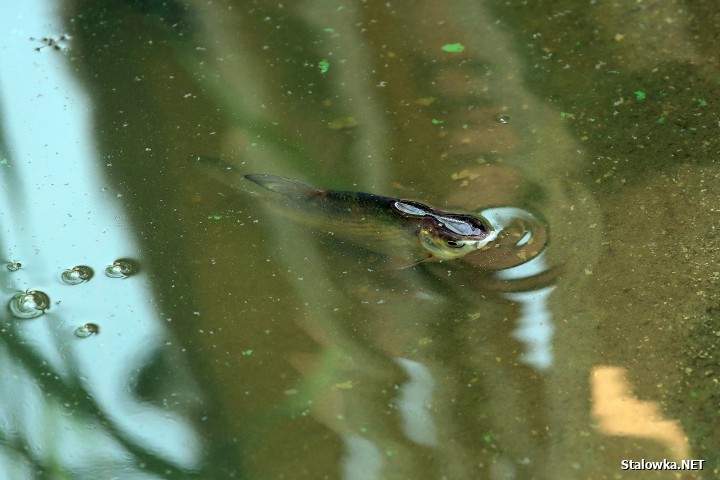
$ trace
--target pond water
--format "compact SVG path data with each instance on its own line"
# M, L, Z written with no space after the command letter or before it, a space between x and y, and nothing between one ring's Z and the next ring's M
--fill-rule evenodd
M0 269L2 309L0 331L0 468L8 478L479 479L716 478L720 473L720 204L718 42L720 7L712 1L518 1L396 2L132 1L119 2L30 0L7 6L0 20ZM423 261L406 250L421 249L421 242L386 248L417 204L402 204L406 218L344 204L316 222L304 196L275 206L272 194L242 177L260 172L294 178L323 189L364 192L417 201L442 211L481 215L498 235L487 247L455 259ZM209 171L197 164L198 157L220 166ZM672 472L667 461L687 468ZM666 462L664 470L644 462Z

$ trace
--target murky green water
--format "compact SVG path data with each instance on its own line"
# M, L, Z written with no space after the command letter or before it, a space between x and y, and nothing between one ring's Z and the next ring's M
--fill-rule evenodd
M0 395L0 468L8 478L489 479L715 478L720 471L719 254L720 196L717 37L720 9L711 1L563 2L265 2L33 1L6 7L0 23L0 170L2 182L0 245L2 300ZM187 159L196 156L220 158L242 173L274 173L326 187L418 200L443 210L521 218L497 248L445 262L427 262L405 268L348 235L290 220L265 206L263 193L242 181L207 175ZM703 470L623 470L621 462L704 460Z

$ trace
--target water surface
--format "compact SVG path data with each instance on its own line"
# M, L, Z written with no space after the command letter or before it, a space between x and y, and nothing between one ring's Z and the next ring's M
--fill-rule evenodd
M4 208L0 209L0 255L3 303L31 290L47 293L51 306L26 319L8 309L2 313L0 463L14 478L341 478L345 479L712 478L718 474L718 344L720 337L718 286L718 102L715 61L719 10L713 2L414 2L412 7L390 2L52 2L36 0L8 9L0 42L0 164ZM491 219L524 218L536 243L496 257L479 256L403 268L345 238L289 220L265 206L256 189L204 175L187 158L199 155L222 159L244 173L275 173L326 187L415 199L445 210L484 212ZM705 460L703 471L622 471L621 460ZM91 267L93 276L74 285L63 281L75 267ZM111 275L118 259L132 266L128 275Z

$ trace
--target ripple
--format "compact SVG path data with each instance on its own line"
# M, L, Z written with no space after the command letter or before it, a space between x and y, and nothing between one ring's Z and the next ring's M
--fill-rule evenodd
M498 232L496 240L478 253L466 256L462 261L489 270L504 270L514 268L532 261L542 254L548 242L548 228L545 223L528 211L515 207L488 208L480 212L482 216L488 220L494 231Z

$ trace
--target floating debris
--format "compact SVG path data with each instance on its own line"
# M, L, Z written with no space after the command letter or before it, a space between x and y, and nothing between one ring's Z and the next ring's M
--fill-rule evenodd
M437 99L434 97L423 97L416 100L415 99L415 104L421 106L428 106L434 103Z
M451 44L446 44L441 47L441 50L448 53L459 53L463 52L465 48L463 44L459 43L449 43Z
M30 37L30 41L37 41L42 43L43 45L34 49L39 52L45 48L50 48L63 51L68 49L67 42L72 38L70 35L64 34L57 38L47 37L38 38Z
M451 180L455 180L465 179L474 180L482 175L478 172L472 172L468 169L464 169L459 172L451 174Z
M337 130L348 129L357 127L360 123L358 121L355 117L350 116L348 117L344 117L336 119L329 123L328 127L333 130Z

